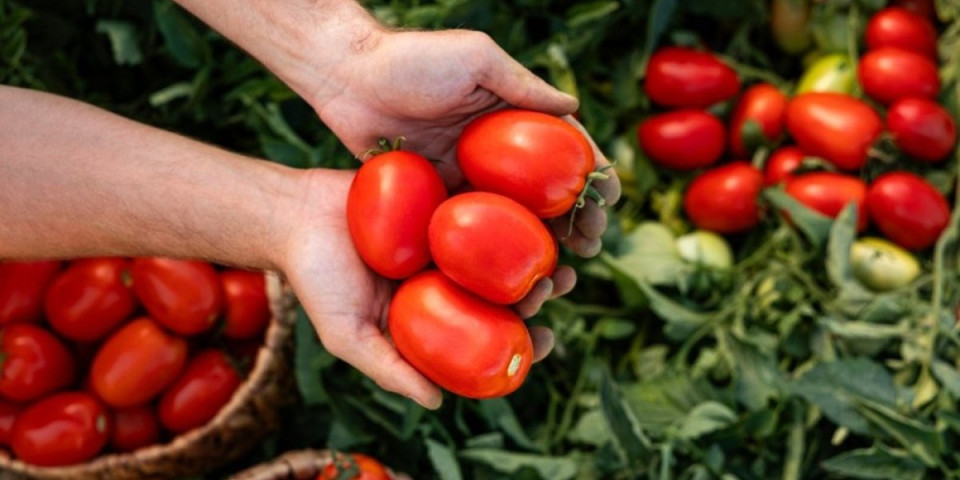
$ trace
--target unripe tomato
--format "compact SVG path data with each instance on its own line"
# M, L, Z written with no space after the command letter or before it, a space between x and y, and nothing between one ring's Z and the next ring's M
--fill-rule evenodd
M125 258L110 257L76 260L56 278L49 288L45 300L45 313L52 328L65 337L75 341L84 342L100 340L130 316L137 307L136 299L132 290L130 273L131 261Z
M909 172L895 171L878 176L871 184L866 199L866 205L872 221L886 238L903 247L911 250L922 249L933 245L949 222L950 216L950 207L941 193L923 178Z
M269 302L266 291L266 281L263 272L230 268L220 272L220 278L224 294L224 324L223 335L228 338L239 339L247 339L259 336L263 333L267 326L271 317Z
M109 443L112 448L121 452L127 452L158 443L160 436L159 422L153 406L149 404L117 409L111 412L112 425Z
M789 54L796 54L805 50L810 46L812 38L809 27L810 7L808 0L772 0L770 7L770 23L773 36L780 49Z
M801 166L805 157L804 152L799 148L795 146L786 146L780 148L773 152L767 160L764 166L764 184L767 186L772 186L789 181L793 177L792 173Z
M784 130L784 118L788 100L786 96L771 84L762 83L753 85L747 89L738 101L730 119L730 149L733 156L743 158L751 154L753 149L756 145L744 145L744 128L747 122L753 122L760 130L766 142L773 142L781 136Z
M758 197L763 187L763 173L745 161L736 161L709 170L699 175L688 185L684 197L684 211L693 224L699 228L725 234L745 231L758 224L761 218Z
M804 72L800 78L795 89L795 95L812 92L827 92L847 94L851 94L856 86L856 64L846 54L832 53L823 56L814 61Z
M666 47L658 49L650 58L645 76L644 89L651 100L661 106L675 108L705 108L733 97L740 91L740 81L736 72L712 53L685 47Z
M109 421L106 410L99 400L86 392L61 392L42 399L23 410L18 417L12 432L11 448L20 461L39 466L57 466L74 464L86 461L96 456L106 444L109 437Z
M909 50L936 60L937 56L937 33L935 27L929 19L900 7L888 7L879 11L872 16L867 24L865 35L865 42L868 49L873 50L886 47L894 47Z
M908 285L919 276L921 270L918 261L911 253L896 245L884 239L875 237L865 237L855 241L851 246L850 259L852 273L862 283L869 288L876 291L889 291Z
M13 426L23 407L19 404L7 401L0 400L0 447L4 447L9 445L12 437Z
M0 328L0 382L0 397L19 402L31 401L68 386L75 380L76 374L75 359L64 343L44 328L31 324L11 324Z
M675 241L678 253L685 261L708 268L723 270L730 268L733 264L733 252L728 242L721 236L706 230L697 230L678 237Z
M860 168L867 162L869 149L879 137L883 130L883 122L879 115L867 104L851 96L837 93L806 93L795 97L788 103L786 118L787 130L796 142L799 148L810 155L821 157L842 170L855 170Z
M858 78L865 94L883 104L889 104L903 97L921 97L933 99L939 94L940 88L939 72L936 63L929 58L914 52L892 47L886 47L870 51L861 58L858 69Z
M365 163L358 171L351 184L347 200L347 215L348 227L358 254L369 267L382 276L393 279L405 278L421 270L431 262L427 239L427 227L433 211L447 196L446 186L433 165L423 156L410 152L395 150L377 155Z
M532 340L525 324L509 307L488 302L462 288L437 270L428 270L404 281L396 292L389 307L388 324L391 337L401 356L421 373L439 386L455 394L472 398L487 398L504 396L514 391L523 383L532 364L533 352Z
M850 175L839 173L822 171L824 172L811 172L797 175L785 185L785 192L807 207L828 217L835 218L851 201L857 205L858 213L857 230L861 231L865 229L868 223L867 209L864 204L867 191L866 183L860 178Z
M375 459L366 455L356 453L344 455L344 454L335 453L331 462L321 471L316 480L342 480L341 475L350 472L356 472L356 475L350 477L346 480L390 480L390 476L383 465Z
M197 353L189 362L182 374L161 396L159 404L159 413L160 421L167 430L176 433L181 433L203 425L210 421L232 397L243 380L224 352L214 349L208 349Z
M458 163L466 179L476 190L497 193L519 202L541 218L553 218L561 215L573 208L581 192L585 188L587 176L594 170L596 161L592 144L578 128L563 119L540 112L510 109L505 109L481 115L466 126L458 139L457 148Z
M140 257L133 260L132 275L134 292L151 317L166 328L181 335L195 335L208 330L215 324L223 305L223 294L220 280L214 267L209 262L155 257Z
M61 266L61 261L32 261L20 262L9 261L0 263L0 324L37 322L40 318L43 308L43 299L49 285L55 277Z
M950 112L934 101L922 98L904 98L891 105L886 115L886 125L895 143L901 151L917 160L928 162L938 162L943 160L952 152L957 140L957 125Z
M680 170L693 170L711 165L717 161L723 153L726 141L726 132L724 124L716 117L702 110L677 110L651 116L643 121L638 127L637 132L639 144L647 157L660 166Z

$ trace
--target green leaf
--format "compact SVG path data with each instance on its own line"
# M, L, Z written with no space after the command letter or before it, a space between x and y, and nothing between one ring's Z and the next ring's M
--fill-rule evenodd
M321 379L321 372L336 362L336 358L327 351L319 342L316 331L302 307L298 312L297 321L295 327L295 375L300 393L306 405L316 405L326 403L329 399L326 389Z
M628 276L638 281L655 285L675 286L684 282L694 270L693 266L683 260L677 247L674 235L665 225L657 222L643 222L621 240L620 253L615 257L606 257L609 262Z
M462 480L462 476L459 464L452 449L447 446L429 438L425 440L427 449L427 454L430 461L440 480Z
M143 55L138 44L137 39L136 26L129 22L102 19L98 21L95 28L97 33L106 34L110 42L114 60L117 65L137 65L141 63L143 59Z
M960 398L960 374L955 367L936 359L931 365L931 369L935 377L946 390L956 399Z
M566 17L566 23L568 28L574 29L589 23L604 19L620 8L620 3L616 1L600 0L582 3L581 2L575 3L567 12Z
M649 453L650 443L633 413L624 400L623 394L613 380L609 372L605 371L600 382L600 406L619 452L624 461L632 464L641 461L646 458Z
M940 463L940 458L944 452L943 439L933 426L924 423L916 419L905 417L892 408L867 399L860 399L856 409L875 426L897 441L917 458L930 467L937 467Z
M684 418L699 405L720 401L720 396L708 382L702 379L694 379L689 372L670 370L656 378L645 382L624 384L621 388L623 399L629 407L641 428L652 435L661 435L674 426L683 422Z
M783 381L782 376L778 370L773 355L760 349L757 345L744 341L729 333L725 332L717 337L732 360L732 364L736 377L736 389L737 399L752 411L758 411L768 407L769 400L778 396Z
M646 36L644 49L647 57L653 53L657 47L661 36L666 32L670 25L677 9L678 4L677 0L655 0L651 7L646 30Z
M488 423L502 431L520 447L530 450L540 450L528 436L509 403L503 398L495 398L481 401L478 405L481 413Z
M863 358L856 358L818 364L792 383L791 389L794 394L802 397L822 410L825 415L838 425L845 427L856 433L870 435L870 423L859 407L862 402L873 401L878 404L892 406L897 405L897 391L892 378L884 367L871 360Z
M518 453L503 450L489 449L466 449L459 452L460 457L489 467L498 472L509 474L514 474L525 468L532 469L545 479L568 480L574 478L578 471L578 462L572 458Z
M826 254L826 269L828 277L835 286L844 288L851 284L859 286L852 272L850 261L850 252L857 235L857 208L855 203L850 203L843 208L834 221L830 230Z
M211 58L211 52L208 44L201 36L197 29L193 26L180 8L168 0L155 0L154 5L154 13L159 30L164 39L167 50L170 54L181 66L192 69L196 69L209 62Z
M183 81L175 83L155 92L149 96L149 104L154 107L159 107L167 104L179 98L188 98L194 95L196 88L195 83Z
M685 416L681 420L675 427L675 436L685 439L692 440L707 434L727 427L733 424L737 419L736 413L726 406L720 403L712 401L708 401L698 405Z
M608 427L603 412L599 409L592 409L580 416L573 428L568 433L567 438L572 442L595 446L599 447L613 440L610 429Z
M776 209L784 211L788 219L816 246L822 246L828 237L833 220L807 207L789 195L782 188L767 188L762 194Z
M862 449L847 451L824 461L821 465L828 472L848 478L870 480L887 480L891 479L904 480L924 480L927 468L904 451L891 449L881 444L869 449Z
M600 320L595 327L600 337L609 340L617 340L627 338L633 334L636 330L636 325L634 321L619 318L605 317Z

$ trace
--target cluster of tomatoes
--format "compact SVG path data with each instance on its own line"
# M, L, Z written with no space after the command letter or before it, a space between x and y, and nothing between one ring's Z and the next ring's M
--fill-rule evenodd
M390 480L391 477L384 465L374 458L360 453L343 454L339 452L335 452L332 460L318 475L316 480Z
M955 119L937 100L940 90L937 60L937 33L932 20L898 7L886 7L873 15L865 28L865 52L860 58L856 74L862 97L835 85L808 86L790 96L768 83L753 83L742 92L738 73L710 52L679 47L661 48L651 57L644 87L652 102L667 110L642 121L637 130L640 147L653 162L669 169L698 171L684 191L683 212L696 227L722 234L740 233L755 227L766 213L759 198L764 189L779 186L796 201L832 219L851 201L858 207L858 231L864 233L872 224L880 236L904 250L922 250L934 244L949 222L950 208L942 193L918 172L949 157L957 140ZM708 111L711 106L728 101L734 105L726 123ZM892 154L880 148L885 142Z
M248 365L256 354L271 316L263 273L215 266L206 262L150 257L126 258L112 257L54 261L0 262L0 445L24 462L41 466L69 465L87 461L104 452L129 452L164 440L208 423L228 401L242 382L244 364Z
M559 217L575 208L587 186L595 161L591 143L577 128L560 118L537 112L510 109L484 114L468 124L457 141L457 162L468 184L451 195L434 165L418 153L396 149L374 155L359 169L348 194L347 213L349 229L360 257L375 273L401 282L389 305L388 324L390 337L403 358L440 387L464 397L483 398L507 395L521 385L532 363L533 348L529 330L510 306L525 297L539 280L552 275L558 263L557 239L544 220Z

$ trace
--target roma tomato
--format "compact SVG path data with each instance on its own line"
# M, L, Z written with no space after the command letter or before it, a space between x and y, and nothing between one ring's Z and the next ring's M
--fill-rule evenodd
M9 445L12 437L13 426L23 407L16 403L0 400L0 447Z
M659 49L650 57L644 83L644 89L651 100L661 106L675 108L705 108L733 97L740 91L740 81L736 72L712 53L685 47L665 47Z
M879 115L867 104L851 96L837 93L806 93L794 97L788 104L786 116L786 128L801 150L811 155L821 157L842 170L857 170L867 163L868 151L883 131L883 122Z
M342 480L344 474L354 474L347 479L349 480L391 480L384 466L377 460L369 456L357 453L347 454L335 453L331 462L321 471L316 480Z
M13 324L4 326L0 332L0 397L19 402L30 401L68 386L76 379L76 367L73 355L62 341L45 329L32 324Z
M159 404L159 413L160 421L167 430L176 433L181 433L203 425L210 421L232 397L243 380L224 352L214 349L208 349L197 353L189 362L182 374L162 395Z
M916 14L931 21L937 21L937 15L933 0L893 0L891 3L892 6L901 7L912 13Z
M103 343L93 360L90 372L90 380L92 388L102 400L112 407L128 407L146 403L174 382L182 371L187 359L187 343L184 339L168 333L149 317L138 317L115 332Z
M140 257L133 260L132 270L133 288L136 295L152 318L165 327L181 335L192 335L201 333L211 328L220 314L223 304L223 294L220 280L214 267L209 262L156 257Z
M61 392L40 400L23 410L18 417L12 432L11 446L14 453L21 461L38 466L59 466L80 463L95 457L107 443L109 436L109 419L105 407L93 396L84 392Z
M905 248L913 250L926 248L934 244L949 222L950 216L950 207L941 193L923 178L909 172L895 171L878 176L871 184L866 199L866 205L872 221L887 239Z
M832 53L820 57L808 67L800 78L795 89L795 95L812 92L828 92L848 94L852 93L857 81L856 74L856 64L846 54Z
M761 83L749 87L740 98L732 114L730 122L730 151L736 157L745 157L751 154L756 144L752 145L745 143L744 133L747 122L753 122L763 137L752 140L768 143L777 140L782 134L784 130L784 118L788 100L786 96L771 84Z
M261 335L267 326L271 317L269 302L266 291L266 284L264 273L260 272L231 268L220 272L220 278L224 295L224 324L223 335L228 338L237 339L248 339Z
M127 452L155 444L159 441L160 435L159 421L152 405L146 404L125 408L116 409L111 412L112 425L109 443L112 448L118 451Z
M103 338L133 313L137 306L136 300L132 290L130 272L131 263L130 259L113 257L77 260L70 264L66 270L59 274L49 288L45 300L45 312L51 327L61 335L72 340L83 342L94 341Z
M696 230L676 238L674 243L681 258L696 265L712 269L725 270L732 267L734 260L734 255L729 244L725 238L713 232L705 230Z
M868 22L865 32L865 42L868 49L873 50L886 47L894 47L912 51L936 60L937 56L937 33L935 27L929 19L900 7L887 7L874 14Z
M726 140L726 130L724 124L716 117L702 110L677 110L654 115L646 119L638 126L637 133L640 147L651 160L661 166L678 170L692 170L712 165L721 157L725 148Z
M429 227L430 250L438 269L461 286L491 302L502 304L516 303L530 291L536 282L551 275L557 266L558 249L553 235L540 219L520 204L504 196L486 192L473 192L453 196L438 207L431 220Z
M433 165L423 156L407 151L393 150L376 156L366 162L358 171L351 184L347 199L347 220L349 230L358 254L369 267L382 276L393 279L405 278L421 270L431 262L427 238L427 227L433 211L447 196L446 186Z
M868 216L864 203L867 191L866 183L858 177L841 173L825 172L811 172L797 175L785 185L785 192L807 207L828 217L835 218L851 201L857 205L858 213L857 230L861 231L865 229L868 223Z
M772 0L770 7L770 23L773 36L780 49L789 54L797 54L807 49L810 45L812 39L809 24L811 10L809 0Z
M805 155L801 149L795 146L786 146L780 148L773 152L767 160L764 166L764 184L767 186L773 186L790 180L794 171L802 165Z
M927 162L938 162L943 160L951 153L957 140L957 125L950 112L934 101L922 98L904 98L893 103L888 110L886 117L886 125L895 143L901 151L915 159Z
M594 170L596 161L592 145L585 135L573 125L560 118L539 112L508 109L488 113L477 118L465 127L457 142L457 159L466 179L476 190L497 193L519 202L541 218L553 218L568 212L575 204L586 183L587 176Z
M688 186L684 195L684 210L691 222L699 228L725 234L741 232L749 229L758 224L761 218L758 197L763 186L763 174L756 168L744 161L737 161L708 170L696 177Z
M862 283L869 288L876 291L889 291L908 285L919 276L921 269L918 261L910 252L884 239L875 237L865 237L856 240L851 246L850 257L851 270L855 277Z
M0 262L0 324L36 322L40 319L43 309L43 299L49 285L53 280L61 267L61 261L40 261L18 262Z
M455 394L472 398L487 398L504 396L516 390L524 381L532 364L533 354L532 340L525 324L509 307L488 302L462 288L437 270L428 270L404 281L396 292L389 307L388 326L391 337L401 356L421 373L439 386Z
M861 59L858 68L858 78L865 93L872 98L886 105L905 97L921 97L933 99L939 94L940 88L939 72L936 63L927 57L911 51L892 47L886 47L867 52Z

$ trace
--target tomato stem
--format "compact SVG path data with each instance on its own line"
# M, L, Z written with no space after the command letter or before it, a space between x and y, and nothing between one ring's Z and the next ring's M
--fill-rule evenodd
M612 163L597 168L586 176L586 182L584 187L578 196L573 208L571 210L567 233L563 238L568 238L572 233L575 219L577 211L585 206L587 197L593 200L601 207L606 206L606 201L602 194L593 185L594 181L610 179L610 175L604 172L614 167Z
M377 148L372 148L363 152L358 158L363 161L371 157L392 151L396 151L401 149L402 144L405 140L404 136L399 136L391 143L389 139L382 137L379 139Z

